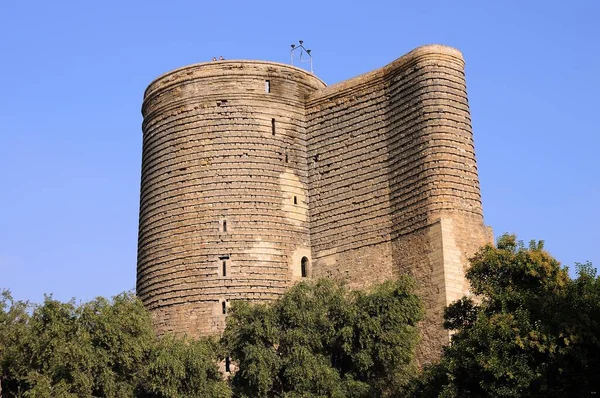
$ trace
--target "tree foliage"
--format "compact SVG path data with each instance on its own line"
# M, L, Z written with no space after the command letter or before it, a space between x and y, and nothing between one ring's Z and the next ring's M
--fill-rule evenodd
M466 275L476 299L464 298L450 305L445 312L445 327L454 332L450 346L446 348L439 363L426 370L415 386L414 395L421 397L576 397L589 396L600 392L600 281L590 263L577 265L578 278L570 279L566 270L543 249L543 242L531 242L527 248L512 235L505 235L498 239L497 248L489 245L481 249L471 260L471 266Z
M577 278L571 279L565 269L543 249L543 242L531 242L527 248L513 236L504 235L495 246L485 246L472 259L466 275L475 298L461 298L446 309L444 326L452 332L452 340L439 361L418 376L413 357L418 338L417 324L423 315L423 307L409 278L386 282L367 291L353 291L329 279L298 283L276 301L267 304L233 303L221 342L208 339L193 340L171 336L157 337L152 330L150 315L134 295L125 293L108 300L101 298L79 305L73 302L61 303L47 296L43 304L35 306L13 300L5 290L0 297L0 391L3 397L229 397L233 394L240 397L387 397L406 396L429 397L584 397L600 393L600 278L589 263L577 265ZM216 364L227 352L238 367L229 386L223 379Z
M114 297L112 301L101 298L77 306L73 301L64 304L47 296L42 305L30 307L26 303L13 301L9 293L4 291L0 303L0 378L3 397L198 397L228 397L230 393L216 366L218 351L214 343L207 340L195 341L171 337L159 338L153 333L149 314L134 295L126 293Z
M289 290L277 302L266 304L233 303L222 342L239 368L232 381L234 392L239 397L356 397L389 396L399 391L416 371L413 359L413 352L418 340L416 325L423 315L422 303L414 293L412 284L407 278L379 285L367 292L351 291L337 283L327 280L299 283Z

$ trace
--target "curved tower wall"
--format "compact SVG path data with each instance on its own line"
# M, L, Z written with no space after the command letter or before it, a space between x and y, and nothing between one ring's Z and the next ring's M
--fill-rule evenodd
M146 89L142 111L144 118L137 291L144 304L152 311L158 332L170 331L192 335L219 333L224 327L223 306L233 299L266 300L278 297L293 281L301 278L301 261L304 256L311 262L308 210L308 185L304 102L307 95L325 85L320 80L305 71L285 65L258 61L220 61L189 66L163 75Z
M480 246L491 241L491 233L484 225L471 122L466 89L463 57L457 50L439 46L417 49L388 67L387 75L389 104L388 113L388 134L390 190L390 200L392 215L392 252L394 267L401 273L410 273L419 281L427 312L422 328L422 340L419 357L424 361L434 359L448 341L448 332L441 328L445 306L469 293L468 285L464 277L469 258Z

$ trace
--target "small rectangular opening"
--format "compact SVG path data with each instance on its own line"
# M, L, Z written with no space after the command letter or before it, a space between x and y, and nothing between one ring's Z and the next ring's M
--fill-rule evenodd
M276 123L274 118L272 118L271 121L272 135L275 135L276 129L276 124L274 123Z
M224 301L222 301L222 314L226 314L227 310L226 306L226 302Z
M227 222L228 221L224 220L222 222L222 230L225 234L227 231Z
M270 80L265 80L265 92L270 94L271 90Z
M230 357L226 357L225 360L225 370L226 372L230 372Z
M285 163L288 163L289 159L287 152L285 155Z
M229 255L223 255L218 257L217 268L217 273L219 277L227 277L229 270L230 269L228 269L231 264Z
M294 196L293 200L295 205L297 204L297 196Z

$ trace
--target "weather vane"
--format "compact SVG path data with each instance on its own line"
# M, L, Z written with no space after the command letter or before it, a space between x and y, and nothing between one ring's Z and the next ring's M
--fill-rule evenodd
M294 59L301 63L309 62L310 68L310 72L313 73L313 68L311 50L307 49L303 46L303 40L299 40L299 45L291 44L291 64L294 65Z

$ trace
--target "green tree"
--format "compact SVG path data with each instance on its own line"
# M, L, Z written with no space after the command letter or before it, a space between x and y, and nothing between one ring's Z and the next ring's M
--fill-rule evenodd
M290 289L276 302L265 304L233 303L222 342L239 368L232 381L235 394L242 397L357 397L390 396L398 392L416 372L412 354L419 338L416 323L422 318L423 308L410 279L404 278L376 286L367 292L351 291L340 284L326 280L299 283Z
M414 385L413 395L420 397L583 397L600 393L600 279L589 263L577 265L578 277L573 280L554 258L543 249L543 242L531 242L527 248L512 235L504 235L498 239L497 248L489 245L481 249L471 260L471 266L466 275L477 299L464 298L450 305L445 311L445 327L454 332L451 343L445 350L439 363L426 370Z
M179 338L172 336L166 336L156 340L145 362L144 370L135 395L145 398L182 397L231 397L231 390L227 383L223 380L223 376L215 365L218 358L223 356L218 343L209 339L200 339L196 340Z
M3 292L0 304L0 380L4 397L126 397L130 396L147 397L228 397L230 393L215 364L218 354L214 344L207 340L195 341L173 338L158 338L152 330L150 316L141 303L133 294L125 293L114 297L112 301L101 298L77 306L73 301L64 304L47 296L42 305L29 307L26 303L13 301L8 292Z

